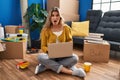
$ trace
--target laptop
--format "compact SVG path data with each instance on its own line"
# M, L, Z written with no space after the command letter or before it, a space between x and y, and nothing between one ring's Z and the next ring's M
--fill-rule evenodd
M71 42L62 42L60 43L54 43L48 44L48 54L49 58L57 58L68 57L72 56L73 50L73 43Z

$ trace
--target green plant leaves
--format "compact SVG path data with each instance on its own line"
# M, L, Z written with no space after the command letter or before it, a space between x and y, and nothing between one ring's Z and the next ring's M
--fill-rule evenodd
M39 29L41 31L42 28L46 20L48 14L46 10L45 10L40 7L40 4L33 3L31 6L29 6L25 15L24 18L26 18L26 22L27 20L29 24L30 31L34 31L35 29Z

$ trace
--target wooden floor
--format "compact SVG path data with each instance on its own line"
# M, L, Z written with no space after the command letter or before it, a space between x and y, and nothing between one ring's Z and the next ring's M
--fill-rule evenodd
M27 54L25 58L26 59L13 59L5 60L7 59L1 60L0 61L0 80L84 80L78 77L73 76L64 74L58 74L52 71L48 70L38 75L36 75L34 74L35 66L36 66L38 62L36 56L39 54ZM85 78L85 80L120 80L120 60L118 57L117 60L114 56L114 58L110 58L110 59L108 63L91 63L93 64L91 70L87 75ZM30 66L28 68L24 70L20 70L16 68L16 64L22 61L28 61L30 62ZM74 50L74 52L78 54L80 56L80 60L78 64L75 66L80 67L84 66L83 65L83 61L84 62L82 59L82 51L78 50Z

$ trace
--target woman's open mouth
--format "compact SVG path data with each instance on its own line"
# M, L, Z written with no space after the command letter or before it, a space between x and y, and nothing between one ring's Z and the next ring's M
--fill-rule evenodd
M59 21L55 20L54 19L53 24L58 24L58 22Z
M54 20L54 23L58 22L56 21L58 20Z

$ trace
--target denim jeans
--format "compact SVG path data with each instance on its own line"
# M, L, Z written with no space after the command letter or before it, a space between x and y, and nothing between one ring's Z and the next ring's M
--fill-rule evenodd
M47 53L40 53L38 57L39 62L44 65L48 68L58 73L60 72L63 66L67 68L70 68L75 65L78 61L78 56L75 54L71 55L73 56L62 58L57 58L51 59L49 58Z

